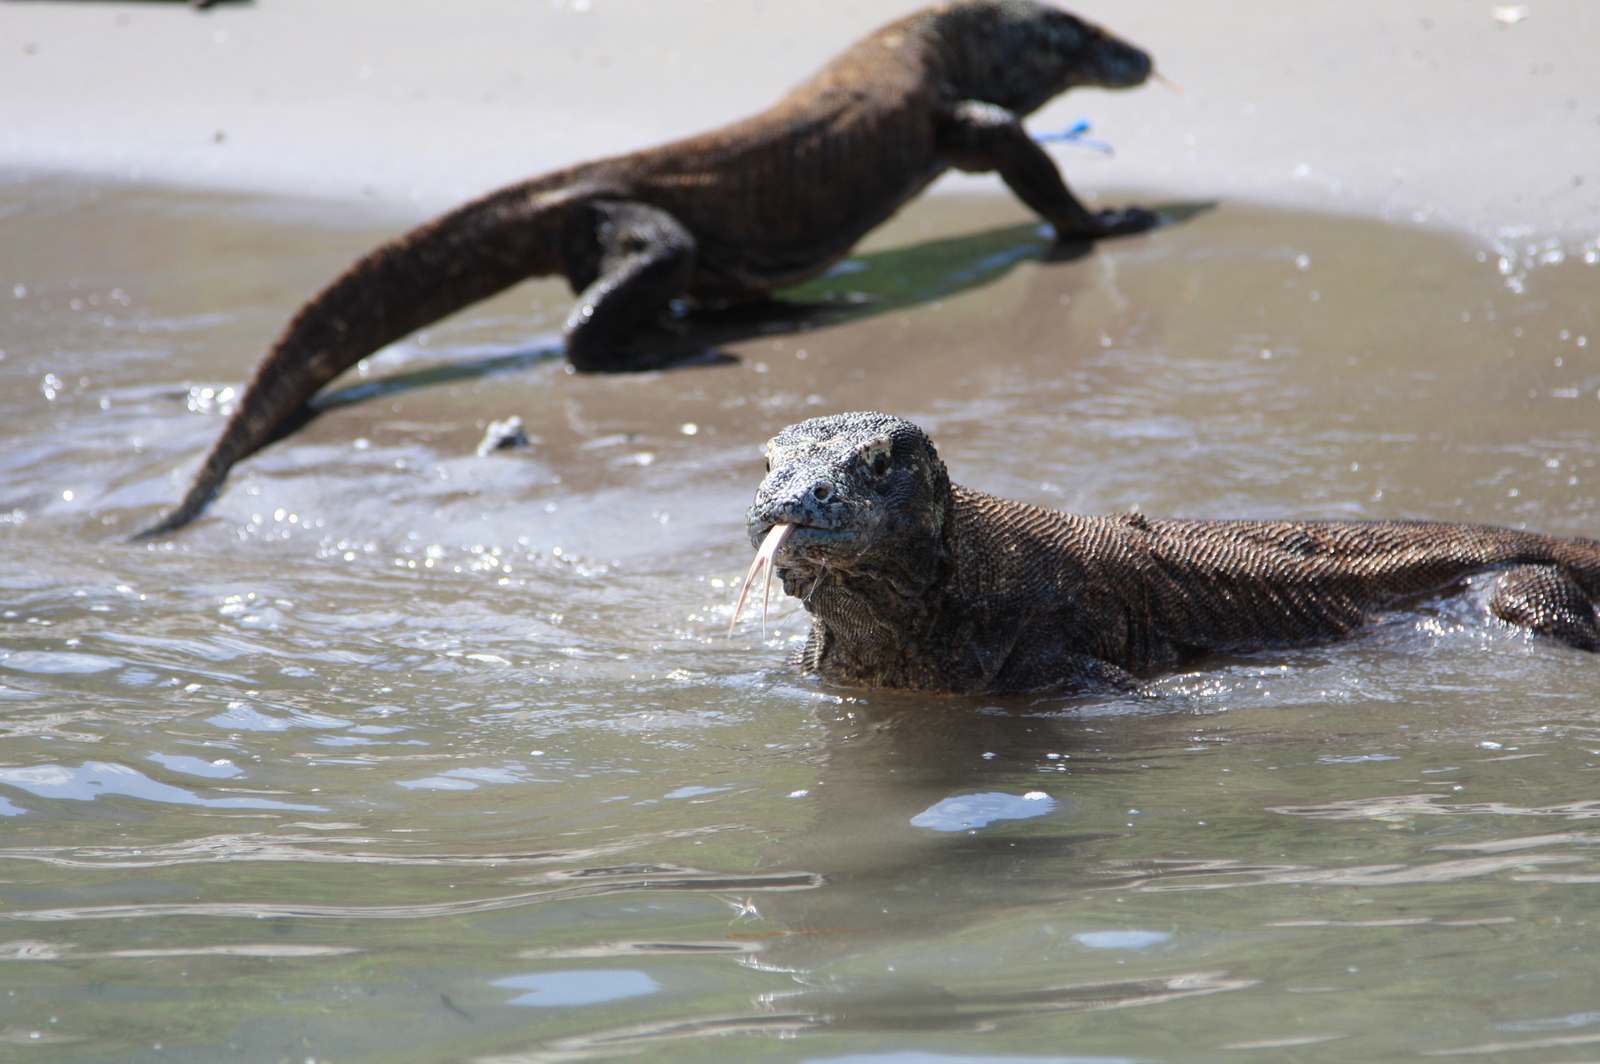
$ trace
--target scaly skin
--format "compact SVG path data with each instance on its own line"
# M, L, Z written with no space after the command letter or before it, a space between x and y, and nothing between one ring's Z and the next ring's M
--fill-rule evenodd
M1142 231L1160 220L1147 210L1089 212L1068 190L1050 157L1024 132L1019 119L1073 86L1130 87L1142 83L1152 70L1148 55L1095 27L1033 0L964 0L923 9L860 40L765 112L718 130L650 149L579 165L495 191L368 253L300 310L260 365L180 505L137 539L172 532L200 515L234 464L310 420L312 395L358 360L434 321L532 276L564 275L580 298L565 326L567 359L581 372L622 372L660 367L691 354L660 323L675 298L710 305L751 300L819 274L948 168L998 172L1019 198L1053 225L1061 240L1083 240Z
M746 517L752 544L760 544L776 525L794 525L774 557L786 593L801 599L815 622L799 662L805 670L839 686L966 695L1140 688L1137 675L1204 653L1309 644L1346 636L1378 611L1451 590L1473 573L1500 572L1488 606L1501 619L1591 652L1600 649L1593 599L1600 593L1600 543L1492 527L1417 521L1217 521L1077 516L1051 511L952 485L930 439L914 425L887 414L857 413L815 419L787 428L767 445L769 470Z

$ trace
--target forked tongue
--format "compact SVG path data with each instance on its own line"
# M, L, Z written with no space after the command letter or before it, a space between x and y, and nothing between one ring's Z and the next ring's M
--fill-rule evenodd
M744 578L730 623L729 634L731 636L753 582L762 569L766 570L762 599L762 623L764 636L768 608L771 582L775 555L797 525L786 523L781 523L773 526L764 539Z

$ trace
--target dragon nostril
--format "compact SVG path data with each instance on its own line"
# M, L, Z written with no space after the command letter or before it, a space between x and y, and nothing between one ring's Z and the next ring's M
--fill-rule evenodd
M824 481L818 481L811 490L811 493L818 502L827 502L833 493L832 485Z

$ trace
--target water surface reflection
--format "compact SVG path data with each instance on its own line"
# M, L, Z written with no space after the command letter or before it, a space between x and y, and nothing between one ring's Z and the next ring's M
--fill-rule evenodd
M1594 267L1573 259L1502 276L1494 261L1438 233L1230 205L1065 263L1016 254L978 279L822 329L732 342L739 364L607 380L568 376L546 361L488 375L554 329L569 299L557 285L530 284L373 358L354 388L398 374L403 384L334 410L240 468L206 520L168 543L132 548L122 539L175 496L249 367L298 300L393 227L296 205L54 182L7 184L0 457L0 864L0 1041L45 1061L364 1060L1191 1061L1258 1053L1312 1062L1464 1054L1562 1062L1597 1038L1586 955L1593 948L1600 665L1484 621L1473 596L1394 616L1340 645L1207 661L1155 678L1159 698L996 702L853 696L819 687L783 667L801 622L727 629L734 583L750 558L740 518L759 475L758 445L787 422L843 408L887 408L932 429L958 482L1051 506L1194 516L1434 517L1594 534L1597 480ZM1026 220L1005 200L920 202L862 253L857 274L971 239L1025 241ZM521 416L530 447L478 456L488 420Z

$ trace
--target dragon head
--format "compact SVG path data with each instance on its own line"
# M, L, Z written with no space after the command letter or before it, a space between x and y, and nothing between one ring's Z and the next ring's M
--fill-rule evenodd
M1029 114L1055 96L1074 87L1128 88L1141 84L1153 73L1152 59L1142 50L1067 12L1033 0L966 0L946 6L939 18L948 60L960 95L1002 106L1020 115Z
M765 446L768 470L745 517L752 544L759 547L775 528L789 526L775 559L779 572L825 568L849 570L910 550L934 548L942 534L951 494L950 478L931 441L919 427L889 414L862 412L816 418L785 428ZM909 559L896 557L897 567Z

